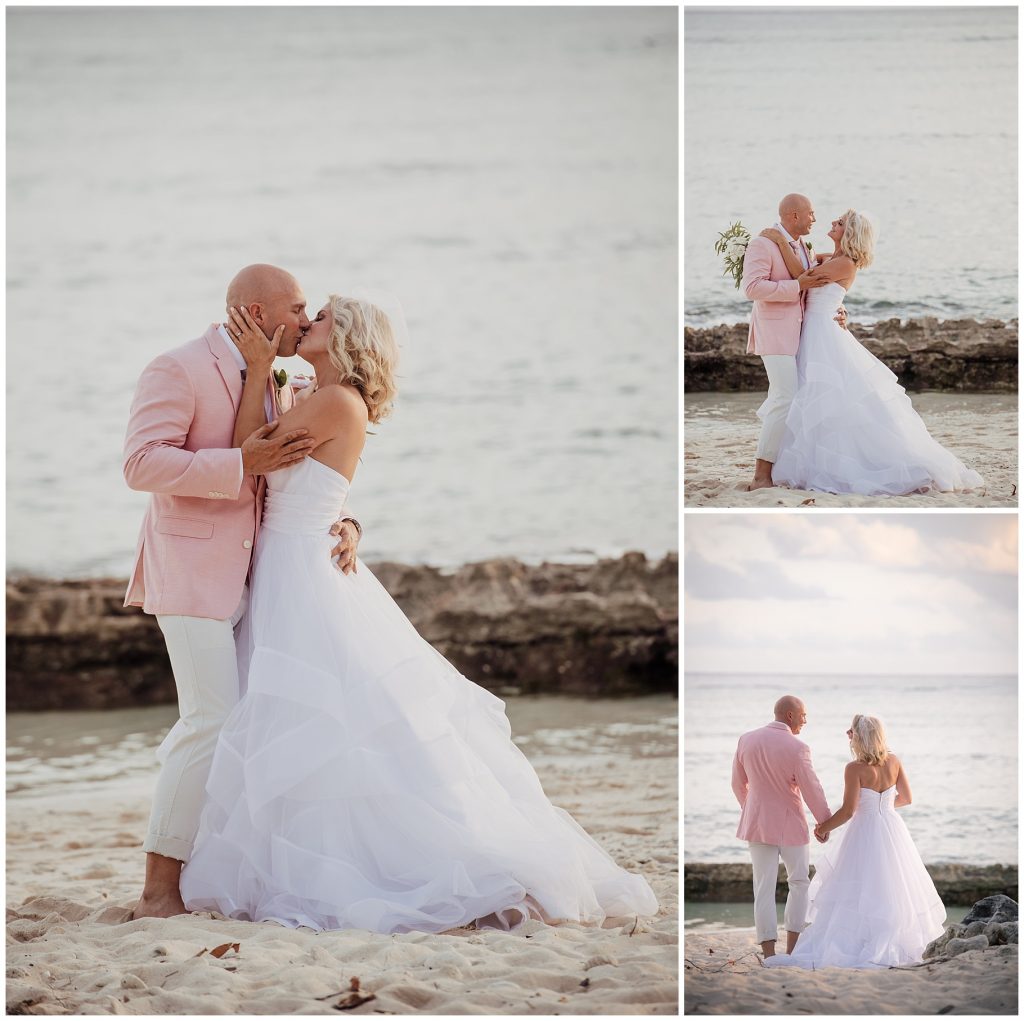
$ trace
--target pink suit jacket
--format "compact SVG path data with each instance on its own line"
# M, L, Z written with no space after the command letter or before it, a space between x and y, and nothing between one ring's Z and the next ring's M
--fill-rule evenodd
M733 763L732 787L742 810L737 835L740 839L779 846L795 846L809 844L809 833L801 796L818 822L826 821L831 815L822 787L814 771L808 746L794 735L785 723L774 721L765 726L744 734L739 740Z
M753 301L748 338L747 353L762 355L796 355L799 345L805 292L801 292L798 281L791 277L777 244L759 236L749 242L744 259L742 286L747 298Z
M131 409L124 450L123 476L131 489L152 493L138 541L135 564L123 605L141 606L146 613L228 619L239 605L260 521L264 480L241 474L241 452L232 446L235 417L243 387L239 369L213 323L201 337L155 358L141 374Z

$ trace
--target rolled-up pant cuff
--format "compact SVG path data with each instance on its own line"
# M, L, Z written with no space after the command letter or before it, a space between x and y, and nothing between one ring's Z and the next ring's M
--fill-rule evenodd
M147 853L154 853L184 862L189 860L194 841L168 836L148 834L143 843L143 851Z

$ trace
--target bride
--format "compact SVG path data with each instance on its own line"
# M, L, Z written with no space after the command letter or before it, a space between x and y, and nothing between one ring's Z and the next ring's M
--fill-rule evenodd
M942 934L945 909L907 829L895 809L911 804L912 798L908 777L899 759L887 747L883 724L875 717L856 715L847 733L854 758L845 768L845 793L842 808L814 829L819 841L850 821L850 826L835 843L826 844L809 889L809 926L798 938L794 952L766 957L763 963L768 967L791 966L814 969L832 966L852 968L880 968L919 962L928 943Z
M281 419L281 429L307 428L318 444L309 458L267 475L267 493L251 579L249 665L243 697L223 726L213 760L195 848L181 875L181 894L188 910L215 910L231 918L329 930L357 928L383 933L448 930L468 924L511 930L530 918L600 924L608 917L657 914L659 904L644 877L622 870L567 812L550 804L531 765L512 740L503 701L465 678L421 637L365 564L345 575L332 566L330 528L349 492L369 424L382 421L392 409L397 348L390 320L378 307L359 299L331 296L299 343L298 352L315 370L316 383ZM265 423L264 400L281 330L269 343L245 309L232 313L233 332L249 366L234 433L237 442Z
M820 264L814 274L830 281L823 286L808 290L797 356L798 389L787 417L784 437L772 471L772 482L797 489L866 495L904 495L933 488L946 492L983 486L983 479L932 438L894 374L832 318L860 271L872 263L876 230L867 217L851 209L832 222L829 234L835 249L829 256L817 255ZM794 277L806 272L782 233L770 228L761 234L775 242Z

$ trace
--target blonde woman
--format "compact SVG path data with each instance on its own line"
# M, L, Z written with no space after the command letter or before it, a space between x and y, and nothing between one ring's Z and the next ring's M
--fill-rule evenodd
M814 829L819 842L849 822L840 839L826 843L809 888L809 926L799 937L793 952L764 959L766 966L880 968L919 962L928 943L942 934L945 910L905 824L895 810L913 802L908 777L898 757L888 750L883 723L875 717L856 714L847 733L853 758L845 767L845 789L842 807Z
M230 918L320 930L363 929L381 933L440 932L469 924L512 930L529 918L599 924L609 917L656 915L659 904L644 877L623 870L565 811L550 804L530 763L512 741L502 700L463 677L422 638L365 565L343 574L330 563L331 529L352 485L369 424L380 423L392 410L398 349L390 317L367 300L334 295L315 316L295 350L315 371L315 384L280 418L279 430L306 429L316 445L308 458L267 475L267 495L256 543L248 615L252 632L245 693L219 733L195 847L181 875L181 895L188 910L215 910ZM281 332L268 340L245 309L232 311L229 328L248 365L234 437L238 442L264 423L271 369ZM416 514L414 493L407 512Z
M772 472L772 483L797 489L866 495L902 495L934 489L945 492L982 487L983 479L932 438L894 373L863 346L835 318L859 271L872 265L876 238L875 226L865 214L850 209L833 221L828 235L835 247L829 255L817 254L818 264L811 275L826 281L825 285L807 290L797 358L798 388L787 417L783 439ZM771 228L761 233L777 244L791 274L795 276L806 273L797 255L779 232Z

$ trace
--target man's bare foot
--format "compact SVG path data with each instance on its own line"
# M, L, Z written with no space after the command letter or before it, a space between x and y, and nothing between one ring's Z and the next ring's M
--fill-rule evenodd
M130 920L135 920L147 917L165 918L188 913L180 894L176 893L158 897L148 897L144 894L140 899L132 913Z
M747 491L753 491L765 488L773 488L774 484L771 478L765 479L760 479L756 478L747 486Z
M153 852L146 852L146 871L142 894L131 916L132 920L147 917L165 918L188 913L181 897L179 887L183 861Z

